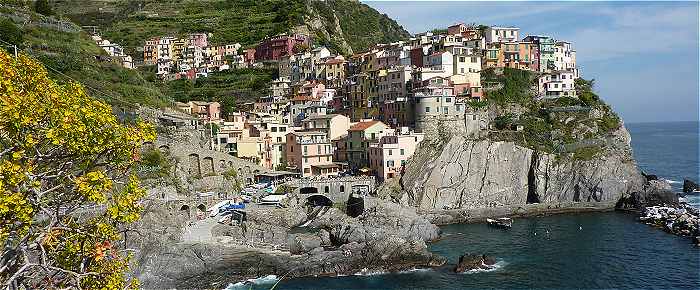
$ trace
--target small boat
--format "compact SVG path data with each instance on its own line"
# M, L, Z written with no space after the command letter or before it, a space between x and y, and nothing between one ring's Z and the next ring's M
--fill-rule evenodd
M503 217L505 218L492 219L488 218L487 223L491 226L495 226L493 227L508 229L512 227L512 220L511 218L507 218Z

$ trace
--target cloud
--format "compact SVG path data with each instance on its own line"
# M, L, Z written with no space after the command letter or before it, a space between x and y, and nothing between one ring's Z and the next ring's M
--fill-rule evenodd
M633 7L618 7L614 9L608 8L590 12L591 17L601 16L600 23L594 26L581 28L570 34L568 40L574 43L578 52L577 56L579 61L596 61L607 60L628 55L636 55L652 53L672 53L677 50L697 50L698 42L698 18L697 9L682 7Z

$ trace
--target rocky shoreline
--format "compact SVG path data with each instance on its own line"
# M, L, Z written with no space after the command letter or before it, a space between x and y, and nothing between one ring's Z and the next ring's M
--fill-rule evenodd
M410 208L368 196L365 200L365 212L357 218L352 218L339 209L331 207L309 221L308 208L293 206L284 209L274 208L252 212L244 224L216 224L210 229L212 238L202 241L186 241L181 238L165 240L154 234L146 239L134 236L133 247L138 249L136 257L140 263L135 274L145 288L222 288L232 282L273 275L289 278L299 277L351 275L361 272L393 272L442 266L446 259L429 251L426 243L439 239L440 229ZM188 228L178 228L177 223L163 224L172 219L165 210L160 210L157 219L147 217L142 223L153 223L150 227L159 228L165 227L174 234L186 232ZM303 229L300 224L307 224Z
M677 206L654 206L646 207L642 210L642 214L639 218L640 221L648 225L660 228L667 232L681 236L691 237L696 245L700 246L700 234L699 230L700 224L700 210L684 203Z

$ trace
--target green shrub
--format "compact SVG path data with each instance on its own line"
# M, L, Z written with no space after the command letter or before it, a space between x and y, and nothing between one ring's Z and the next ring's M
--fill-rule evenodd
M511 114L507 114L496 117L494 121L495 127L500 130L503 130L509 127L513 122L513 115Z
M11 19L7 18L2 18L4 19L0 19L0 40L13 44L17 45L21 45L23 41L23 34L21 30ZM12 53L12 51L9 52Z
M53 10L49 3L48 4L48 0L36 0L34 7L35 12L46 16L50 16L54 14Z
M169 176L172 167L172 163L170 159L158 149L148 149L142 153L140 162L139 171L142 177L147 178L157 178Z
M602 152L602 148L598 146L589 146L591 147L586 147L580 148L574 151L573 155L573 159L582 161L586 161L591 160L595 157Z

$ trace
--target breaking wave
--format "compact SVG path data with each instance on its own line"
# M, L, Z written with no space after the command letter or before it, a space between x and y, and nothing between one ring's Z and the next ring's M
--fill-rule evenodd
M464 272L464 274L471 274L487 272L493 272L501 269L505 267L508 263L503 260L497 260L497 261L494 265L488 266L487 267L489 268L485 269L475 269Z
M249 279L245 281L238 282L233 284L229 284L224 290L228 290L249 289L251 285L265 285L270 284L270 285L275 283L279 280L277 276L275 275L269 275L267 276L253 279Z

